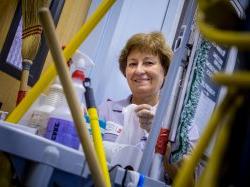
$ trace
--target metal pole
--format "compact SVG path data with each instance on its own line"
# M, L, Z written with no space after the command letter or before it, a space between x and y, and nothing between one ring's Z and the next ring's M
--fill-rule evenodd
M166 81L162 89L162 91L160 99L158 108L157 108L155 116L153 120L152 129L149 135L148 141L145 148L139 168L139 172L144 175L148 175L151 164L152 163L153 155L158 136L160 131L166 110L166 106L168 106L170 102L171 94L170 90L171 91L173 87L174 82L177 71L182 62L182 58L185 53L186 43L188 42L189 36L191 32L191 27L196 7L195 1L193 0L192 0L188 5L187 11L186 11L183 22L186 23L186 28L184 32L183 39L178 50L176 50L171 64L168 72L169 72L166 77Z

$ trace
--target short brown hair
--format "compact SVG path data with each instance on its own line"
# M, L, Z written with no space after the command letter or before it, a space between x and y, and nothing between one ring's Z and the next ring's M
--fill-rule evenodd
M163 35L161 32L152 32L147 34L145 33L139 33L132 36L127 42L125 46L122 50L119 59L119 67L124 76L127 64L127 58L131 51L136 49L142 52L144 52L159 56L161 63L162 66L164 70L164 74L166 75L169 67L170 62L172 58L173 54L172 50L168 44L167 44Z

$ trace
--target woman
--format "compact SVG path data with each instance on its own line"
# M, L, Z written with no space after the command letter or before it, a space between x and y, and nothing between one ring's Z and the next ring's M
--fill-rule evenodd
M164 36L159 32L152 32L147 34L143 33L136 34L131 37L121 52L119 60L119 66L121 71L125 77L131 90L132 95L123 100L117 101L111 101L109 100L99 107L99 115L100 119L104 119L124 126L124 114L121 110L134 103L136 106L134 110L138 118L139 124L132 124L132 129L129 133L133 134L133 141L126 139L118 137L118 142L135 145L140 142L140 138L134 136L138 134L138 127L142 134L142 129L148 133L149 133L151 129L152 120L158 104L160 95L160 91L163 85L165 77L167 73L173 53L170 47L166 43ZM169 175L173 180L178 168L178 164L176 165L169 164L170 149L170 144L168 144L168 148L166 152L165 164L164 165ZM127 130L124 128L121 134Z
M108 101L103 104L99 107L99 117L108 121L112 121L119 124L123 125L124 118L122 113L122 109L132 103L138 105L135 111L138 115L141 127L142 128L149 132L151 128L152 119L154 115L151 108L156 106L159 100L160 90L164 82L164 79L167 73L172 56L172 51L170 47L166 44L164 37L160 32L153 32L148 34L142 33L136 34L129 39L126 45L122 51L119 60L119 66L121 71L127 80L127 81L132 93L132 95L127 98L123 100L117 101Z

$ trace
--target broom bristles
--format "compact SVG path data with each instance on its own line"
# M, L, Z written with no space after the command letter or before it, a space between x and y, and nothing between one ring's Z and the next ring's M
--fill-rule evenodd
M22 55L23 59L27 59L31 60L31 63L33 61L38 51L40 43L41 38L42 28L39 22L38 13L39 8L43 6L48 6L48 0L22 0L22 17L23 23L22 44Z
M36 35L32 35L27 37L23 39L22 45L22 49L21 54L22 52L22 58L25 59L29 59L31 63L32 63L32 62L35 58L39 48L41 36L37 34Z
M22 6L23 24L23 28L25 29L31 26L37 25L41 25L40 24L38 16L38 12L41 7L48 7L48 0L22 0Z

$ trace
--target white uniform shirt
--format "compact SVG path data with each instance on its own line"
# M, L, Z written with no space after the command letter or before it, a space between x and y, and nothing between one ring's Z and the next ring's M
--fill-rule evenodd
M124 116L122 112L123 108L124 108L131 104L131 96L130 96L125 99L117 101L114 101L108 100L100 105L98 108L98 111L99 119L103 119L107 121L111 121L121 125L124 126ZM188 134L191 147L193 147L199 137L199 134L196 126L193 125L188 128L189 132ZM132 141L128 140L127 144L131 144L130 143L128 143ZM174 145L175 147L175 144L178 142L175 142ZM127 143L126 142L123 141L123 143Z
M99 119L102 119L106 121L110 121L114 122L123 126L124 122L124 117L122 113L122 109L130 104L131 96L130 96L127 98L122 100L116 101L107 100L107 101L103 103L98 107L98 111Z

